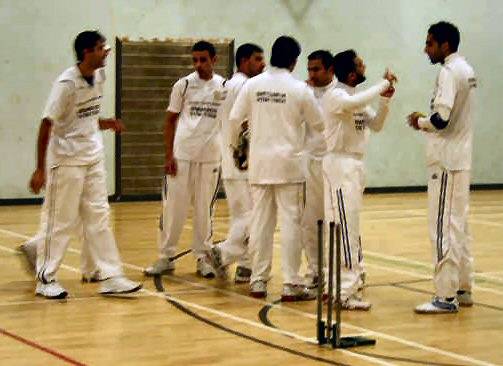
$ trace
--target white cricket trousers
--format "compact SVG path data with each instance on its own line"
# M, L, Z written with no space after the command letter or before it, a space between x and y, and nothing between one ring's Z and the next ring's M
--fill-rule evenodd
M471 291L473 282L473 258L471 252L471 237L468 224L469 206L470 170L451 171L447 170L438 165L432 165L427 168L429 173L428 190L429 234L433 249L434 277L434 284L437 296L446 298L455 296L458 290Z
M306 191L306 202L301 222L302 228L302 242L307 262L307 274L312 277L317 276L318 270L318 235L317 222L324 219L324 187L322 167L322 161L306 157L305 163Z
M162 194L162 214L160 220L159 240L160 258L165 259L175 255L177 245L187 217L190 205L193 205L193 233L192 250L196 259L204 257L212 244L212 228L213 206L217 196L220 171L220 162L214 162L202 163L183 160L177 160L177 176L166 175L163 185Z
M46 194L42 209L41 227L38 236L43 238L43 245L37 245L37 279L46 283L55 280L57 271L61 264L73 233L81 233L89 254L99 271L102 279L123 275L121 262L114 236L109 226L109 207L106 186L106 177L104 165L105 161L101 160L95 164L82 166L61 166L49 169L46 187Z
M302 284L299 272L302 251L301 234L301 221L304 205L304 183L293 183L291 184L256 185L251 185L253 205L250 233L250 252L252 259L252 270L251 283L261 280L267 282L270 277L273 249L273 237L278 213L280 218L281 252L281 261L284 284Z
M332 221L341 225L341 296L344 300L355 294L362 285L361 276L364 270L363 266L360 236L360 212L362 207L363 193L365 182L364 162L359 158L352 155L329 153L323 158L323 171L325 183L325 216L327 224ZM334 278L335 274L335 262L334 264Z
M251 261L248 252L248 246L251 216L253 207L250 186L247 180L238 180L226 179L223 181L230 214L230 226L227 239L220 245L222 256L222 265L228 265L237 261L239 266L251 268Z

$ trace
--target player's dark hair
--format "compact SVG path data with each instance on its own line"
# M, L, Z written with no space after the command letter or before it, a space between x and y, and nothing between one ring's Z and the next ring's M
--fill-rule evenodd
M350 73L356 71L356 65L355 60L357 56L356 52L351 49L341 52L336 54L333 59L334 72L337 79L345 84Z
M460 33L458 29L454 24L444 21L440 21L440 22L433 24L429 27L428 32L438 43L440 45L447 41L451 52L457 52L460 41Z
M239 46L236 52L236 65L239 69L239 67L243 59L247 59L251 57L253 53L263 53L263 49L259 46L255 44L251 43L246 43Z
M204 51L208 51L209 56L212 58L216 55L216 51L214 46L212 43L202 40L197 42L193 45L193 46L191 50L192 52L196 51L200 52Z
M331 65L332 67L333 61L333 57L331 53L329 51L325 50L316 50L309 55L308 58L309 61L316 60L320 60L323 66L327 71Z
M285 36L281 36L276 39L272 47L270 62L271 65L280 68L288 68L295 63L297 59L301 52L301 48L299 43L293 37Z
M74 42L74 48L76 56L78 62L82 62L84 58L84 50L89 49L93 49L99 41L104 42L107 40L102 34L95 30L93 31L84 31L78 34Z

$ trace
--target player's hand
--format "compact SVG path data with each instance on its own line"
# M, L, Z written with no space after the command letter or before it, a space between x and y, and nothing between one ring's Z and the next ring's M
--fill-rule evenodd
M117 133L121 133L125 130L125 126L120 119L109 118L111 119L100 119L99 121L100 129L105 130L110 129Z
M30 180L29 185L30 189L33 193L38 194L45 184L45 170L43 169L36 169L33 173Z
M175 157L171 156L167 156L165 162L165 172L167 175L176 176L177 172L177 162Z
M394 83L398 81L397 77L396 76L392 71L387 68L386 68L385 72L383 76L383 78L389 81L391 85L392 87Z
M391 86L379 95L383 96L381 97L389 98L393 97L393 96L395 92L395 88L392 86Z
M420 112L414 112L407 116L407 120L409 125L410 126L416 130L419 130L420 128L418 123L418 119L421 117L424 117L424 114Z

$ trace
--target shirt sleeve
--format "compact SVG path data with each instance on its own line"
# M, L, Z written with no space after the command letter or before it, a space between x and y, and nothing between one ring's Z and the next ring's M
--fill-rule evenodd
M371 129L376 132L381 131L383 127L389 111L390 98L380 97L379 105L377 113L369 106L366 108L366 112L368 120L368 124Z
M251 108L251 103L249 93L248 83L245 83L239 92L235 101L231 109L229 116L229 122L231 126L231 141L237 141L237 134L239 130L236 126L240 126L241 122L245 120L249 120Z
M322 111L315 97L313 92L310 88L306 86L305 89L304 97L303 116L308 125L308 129L314 131L319 132L323 132L323 118Z
M452 109L453 107L456 94L456 84L454 76L452 71L445 67L442 67L439 74L437 82L437 90L434 99L433 103L433 107L438 106L443 106Z
M341 110L353 110L362 108L369 104L373 99L377 97L383 92L390 86L390 82L384 79L378 83L367 89L363 91L357 93L353 95L337 95L337 104Z
M49 119L53 121L57 121L63 119L68 112L72 103L74 95L74 86L73 82L69 81L56 81L53 85L49 97L47 101L42 115L42 119Z
M174 85L171 92L169 105L167 109L168 112L176 113L180 113L183 108L183 98L187 90L188 86L188 79L184 78L177 81Z

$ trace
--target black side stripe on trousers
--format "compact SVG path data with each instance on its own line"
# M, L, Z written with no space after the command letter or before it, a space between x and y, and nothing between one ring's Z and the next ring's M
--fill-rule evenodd
M214 205L216 201L220 184L221 171L219 167L218 174L218 175L215 188L209 209L210 221L210 231L208 236L205 241L206 242L210 240L212 238L213 234L213 211Z
M49 282L45 279L45 272L47 268L48 262L50 258L50 249L52 238L52 234L54 225L55 215L56 210L55 209L57 192L57 188L58 168L54 168L50 170L51 178L51 185L46 193L46 197L48 196L51 198L48 207L46 229L44 244L45 251L44 260L42 266L40 270L37 274L38 280L45 284Z
M363 254L362 245L361 236L359 236L359 242L358 259L358 263L361 263L363 260Z
M342 189L338 189L337 192L339 209L339 213L342 229L342 238L344 251L345 263L346 268L352 269L351 252L348 233L346 216L343 196Z
M448 176L446 172L442 172L441 184L439 196L439 201L437 221L437 238L436 242L437 252L437 261L440 262L443 257L443 225L444 219L445 205L447 185L447 180Z

